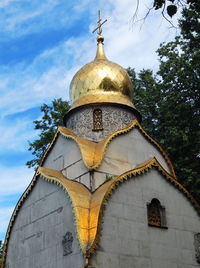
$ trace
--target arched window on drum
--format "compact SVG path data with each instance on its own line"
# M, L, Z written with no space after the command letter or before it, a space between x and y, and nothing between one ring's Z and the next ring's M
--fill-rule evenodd
M98 131L103 130L102 110L98 108L96 109L94 109L93 114L93 131Z

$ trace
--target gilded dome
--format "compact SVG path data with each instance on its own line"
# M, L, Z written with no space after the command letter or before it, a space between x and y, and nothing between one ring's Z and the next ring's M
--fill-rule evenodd
M131 101L133 88L132 83L129 77L127 72L122 67L117 64L110 61L105 57L103 45L103 37L98 35L97 53L95 59L91 62L85 65L76 73L71 82L70 87L70 93L71 101L73 105L72 108L88 104L97 103L117 103L127 105L131 107L134 107Z

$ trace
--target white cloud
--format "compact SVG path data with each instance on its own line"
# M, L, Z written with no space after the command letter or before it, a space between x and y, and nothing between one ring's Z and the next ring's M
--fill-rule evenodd
M15 16L11 16L7 21L7 26L10 31L14 30L18 24L21 24L29 20L48 12L48 11L53 9L56 4L57 6L58 0L46 0L45 2L41 1L39 5L39 2L38 5L35 6L35 9L31 9L31 8L27 11L28 10L23 10L23 8L17 10L21 12L14 13L16 14Z
M82 40L82 38L75 39L70 39L66 42L63 43L52 49L45 51L36 57L30 65L25 68L23 64L17 65L9 72L3 76L2 81L7 79L9 76L9 87L7 84L7 90L3 90L0 100L0 106L1 116L22 111L40 105L45 102L50 102L53 98L63 97L63 99L69 99L68 93L69 85L74 74L80 68L82 64L94 58L94 52L92 57L91 55L91 51L95 51L95 48L91 49L92 45L90 40ZM79 46L80 42L83 46ZM5 81L4 85L6 85Z
M84 0L80 1L76 1L76 3L74 3L74 5L73 9L75 12L79 12L83 11L86 7L86 6L90 5L90 7L93 6L93 5L90 0Z
M0 172L1 176L0 183L0 194L1 198L2 196L15 195L13 194L23 193L30 182L32 177L34 173L33 170L29 169L26 167L25 166L15 167L10 166L9 168L6 168L2 166L0 166Z
M9 200L9 196L14 196L12 195L20 194L21 195L25 190L29 184L34 173L33 171L25 167L6 168L1 166L0 167L0 172L1 176L0 183L0 198L1 196L0 205L0 233L5 233L11 216L14 209L14 207L9 206L9 201L7 201L7 202L6 206L4 200L7 200ZM12 199L14 202L13 198ZM16 202L17 204L17 199Z
M125 67L134 67L138 71L143 68L150 68L156 70L158 65L157 57L155 51L159 46L160 42L171 40L174 36L176 34L175 30L169 30L169 23L165 20L163 20L161 14L158 12L154 12L152 11L143 26L141 28L141 23L135 23L133 24L132 20L135 9L134 2L130 0L122 1L119 0L117 1L110 0L109 2L113 7L107 15L110 19L105 27L104 33L105 37L105 46L107 46L107 55L111 55L109 58ZM139 11L138 18L143 18L147 11L147 5L151 6L150 5L151 1L140 1L140 6Z
M21 195L25 190L29 184L34 174L35 173L31 170L25 167L20 166L22 167L11 168L13 167L7 168L0 166L0 172L1 176L0 183L0 198L1 196L0 205L0 232L2 233L6 232L7 227L14 208L9 205L9 201L8 201L6 205L4 200L9 200L9 195L10 196L14 196L12 195L20 194ZM14 202L13 198L12 199ZM17 204L17 199L16 202Z
M14 207L3 207L5 208L0 208L0 232L6 232L6 228L7 229L10 218L14 209Z
M0 4L0 8L4 8L15 1L17 0L1 0Z
M3 34L0 38L7 40L11 38L20 37L24 35L41 32L45 32L51 30L61 29L65 28L66 32L72 26L74 22L80 19L80 14L95 4L85 0L68 1L64 0L47 0L43 1L37 0L27 2L27 0L23 0L19 1L15 0L3 0L3 4L0 4L0 9L2 6L2 15L0 18L0 24L1 28L0 30Z
M14 124L9 125L5 123L1 122L0 127L1 138L0 141L0 150L1 152L5 151L9 151L22 152L26 151L28 147L28 140L32 140L37 134L37 132L33 130L31 126L32 122L30 122L30 119L19 119L21 120L17 120Z

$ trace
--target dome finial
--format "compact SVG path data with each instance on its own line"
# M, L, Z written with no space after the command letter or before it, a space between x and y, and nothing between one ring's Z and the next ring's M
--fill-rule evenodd
M101 23L102 19L101 18L100 9L98 12L98 22L97 20L98 25L93 31L93 33L98 30L97 43L97 51L96 55L95 60L105 60L106 58L104 51L103 43L104 39L105 38L101 35L102 33L102 26L106 21L107 23L107 19L105 20Z

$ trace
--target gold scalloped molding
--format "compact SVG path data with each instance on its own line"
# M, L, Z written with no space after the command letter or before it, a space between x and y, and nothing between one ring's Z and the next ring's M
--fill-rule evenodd
M101 164L107 148L112 139L119 135L125 134L131 130L135 127L137 127L141 132L144 136L146 138L156 147L157 147L163 156L167 163L172 176L176 179L176 177L173 166L168 156L164 150L162 148L154 139L150 137L142 127L139 122L135 119L129 124L124 128L113 133L98 143L87 140L77 136L76 135L71 129L68 129L64 127L59 127L50 145L46 151L45 152L40 164L42 165L44 162L53 145L57 138L59 133L66 138L69 138L75 141L79 148L85 165L89 170L98 168Z
M63 127L59 127L58 130L63 137L73 139L77 144L80 150L82 155L83 161L86 167L91 170L99 167L102 161L105 154L106 149L111 140L117 136L128 132L132 129L133 129L137 122L135 119L133 122L129 124L124 128L115 132L108 136L106 138L99 142L93 142L82 138L77 136L76 135L72 130Z
M135 169L128 171L108 182L100 186L93 194L94 197L96 192L97 193L99 192L97 191L102 191L103 189L100 189L104 187L104 196L101 202L101 206L100 210L97 230L95 238L90 248L87 252L87 256L90 257L91 253L92 255L98 247L98 245L100 238L100 234L102 226L101 227L102 223L103 213L110 197L115 189L124 181L130 179L134 179L137 175L141 175L153 168L155 168L159 171L161 172L165 179L173 185L181 192L185 195L200 216L200 205L186 189L172 176L165 170L155 157L152 158L138 165Z
M63 189L65 193L67 193L69 197L71 202L74 219L75 224L76 228L76 232L78 239L79 244L82 251L85 256L86 254L86 247L88 243L89 235L89 227L88 229L89 218L90 202L91 194L89 190L83 184L68 179L59 171L41 167L39 167L37 174L41 176L41 178L47 181L57 185Z
M80 226L78 223L77 219L80 218L83 223L84 218L82 214L79 213L81 212L77 209L75 200L77 195L79 196L80 194L80 189L84 192L85 190L85 194L87 191L91 196L91 194L87 188L83 185L77 182L76 182L66 179L60 171L50 169L41 167L39 167L35 173L33 178L31 182L19 200L14 210L9 223L3 247L3 264L2 268L6 267L5 266L6 256L10 235L13 227L14 222L21 207L23 203L35 185L36 182L39 177L45 180L55 184L61 187L68 195L72 204L72 207L75 223L77 230L77 235L80 246L83 252L83 254L85 254L83 240L84 242L84 235L80 234L78 226ZM89 201L87 206L85 207L89 207ZM86 213L86 218L88 218L88 216ZM79 187L76 186L78 185Z
M196 210L200 215L200 206L190 193L172 176L163 168L156 158L152 158L139 165L134 169L127 172L103 184L93 193L92 193L83 185L77 182L66 179L60 171L40 167L34 177L30 184L18 202L12 215L6 235L4 246L3 256L5 259L10 234L13 226L14 221L21 206L28 195L34 186L39 174L44 179L58 185L67 193L71 200L73 209L78 238L82 251L86 258L89 258L92 253L96 250L100 238L100 234L103 212L110 196L111 196L113 192L123 180L131 179L148 171L153 168L156 168L163 174L164 178L172 184L181 192L186 196Z

